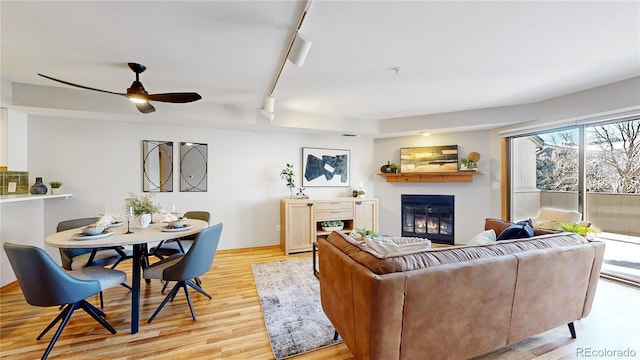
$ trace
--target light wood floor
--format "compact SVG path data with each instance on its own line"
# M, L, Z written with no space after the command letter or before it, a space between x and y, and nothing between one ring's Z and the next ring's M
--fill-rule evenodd
M218 251L211 271L202 277L204 289L213 296L212 301L194 293L192 298L198 320L193 322L182 293L178 295L173 303L169 303L151 325L145 322L164 297L160 293L162 284L156 280L147 286L143 282L140 333L130 335L129 293L123 286L105 290L105 309L107 319L119 332L113 336L80 310L75 314L48 359L273 359L254 283L250 264L312 256L308 253L284 256L278 247ZM579 348L635 350L640 359L640 290L602 280L599 285L594 307L590 316L575 323L579 339L571 340L566 325L481 357L485 359L559 359L586 358L576 353ZM35 338L57 313L59 309L33 307L26 304L18 286L7 285L0 293L0 353L2 359L39 359L51 338L51 333L38 342ZM300 360L323 359L353 359L352 355L343 344L295 357ZM126 271L130 269L130 262L125 262L118 267ZM97 296L92 302L98 304Z

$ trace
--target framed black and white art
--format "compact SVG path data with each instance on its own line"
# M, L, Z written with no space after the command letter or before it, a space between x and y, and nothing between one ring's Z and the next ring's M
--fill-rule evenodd
M302 172L303 170L302 183L302 187L346 187L350 186L350 150L315 148L302 148Z

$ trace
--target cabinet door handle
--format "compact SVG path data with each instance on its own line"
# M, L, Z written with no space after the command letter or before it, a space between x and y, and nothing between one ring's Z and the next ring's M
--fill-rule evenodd
M312 203L307 203L307 206L311 207L315 204Z
M360 201L356 201L355 203L356 205L360 205L363 203Z

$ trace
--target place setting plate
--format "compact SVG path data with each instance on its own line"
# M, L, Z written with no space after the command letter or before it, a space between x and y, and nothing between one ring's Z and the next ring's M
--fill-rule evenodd
M113 231L105 230L105 231L99 234L95 235L86 235L82 233L77 233L72 235L71 238L75 240L91 240L100 239L112 236L113 235Z
M112 222L109 226L109 228L115 228L120 227L124 225L124 222L120 221L115 221L117 222Z
M181 227L172 227L168 225L161 228L161 231L166 232L176 232L185 231L190 229L193 227L190 225L185 225Z

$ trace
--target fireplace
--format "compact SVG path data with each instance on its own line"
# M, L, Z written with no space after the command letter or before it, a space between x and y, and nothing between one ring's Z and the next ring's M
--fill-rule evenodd
M454 195L401 195L402 217L402 237L416 237L427 238L435 243L454 245Z

